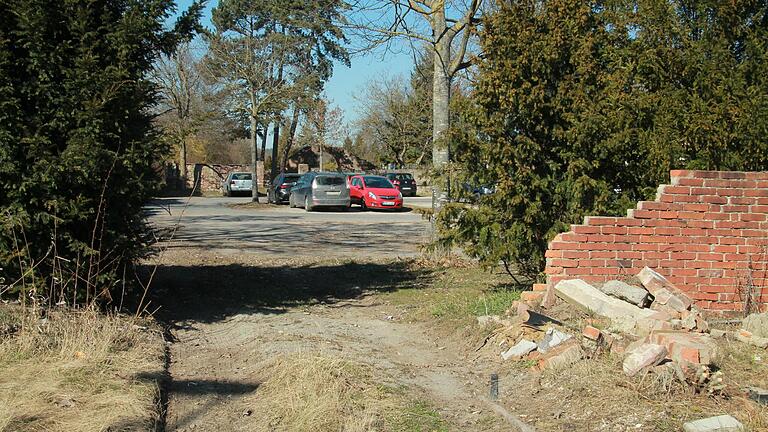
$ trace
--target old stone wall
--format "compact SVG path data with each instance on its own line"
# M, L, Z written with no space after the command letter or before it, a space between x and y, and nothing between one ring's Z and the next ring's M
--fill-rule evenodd
M768 256L768 172L734 172L677 170L671 172L671 184L660 186L655 200L638 202L636 209L628 211L627 217L585 217L583 224L571 226L571 230L556 236L548 246L546 268L547 284L551 286L562 280L578 278L593 282L600 282L634 276L645 266L653 268L690 295L701 309L724 311L741 311L749 301L758 306L768 306L768 291L765 287Z

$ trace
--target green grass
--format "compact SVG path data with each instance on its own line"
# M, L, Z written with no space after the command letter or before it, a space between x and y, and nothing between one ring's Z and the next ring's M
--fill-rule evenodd
M451 268L435 273L432 281L425 287L404 287L394 292L384 294L389 302L398 305L406 305L411 312L411 319L421 320L436 319L447 321L465 321L481 315L502 315L520 296L521 289L509 285L508 275L491 272L475 267L467 268Z
M441 419L439 413L431 407L429 403L417 400L408 405L393 418L390 423L393 430L404 432L446 432L449 430L446 422Z

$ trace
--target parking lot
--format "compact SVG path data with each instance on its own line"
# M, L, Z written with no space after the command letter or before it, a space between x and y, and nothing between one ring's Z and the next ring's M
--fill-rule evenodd
M163 198L153 201L147 208L151 223L169 236L173 232L169 247L175 249L203 249L220 254L262 254L274 257L308 256L327 257L382 257L413 256L419 253L418 247L427 239L429 223L413 208L430 206L430 198L421 197L405 198L406 209L402 211L362 211L356 205L346 212L321 210L311 212L290 208L286 205L251 208L237 205L250 203L250 197L227 198L223 197L193 197L191 198ZM173 231L178 221L178 228Z

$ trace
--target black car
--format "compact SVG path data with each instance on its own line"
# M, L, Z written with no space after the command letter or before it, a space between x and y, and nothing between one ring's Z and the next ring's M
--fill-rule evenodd
M388 173L384 176L397 188L398 188L403 196L416 196L417 192L417 186L414 178L412 174L408 173Z
M280 173L270 184L267 191L267 198L269 203L288 203L291 189L302 175L295 173Z

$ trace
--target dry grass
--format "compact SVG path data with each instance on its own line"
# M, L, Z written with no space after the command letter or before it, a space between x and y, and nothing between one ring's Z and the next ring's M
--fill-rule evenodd
M330 358L314 354L300 353L276 356L263 370L265 380L248 403L254 417L247 422L258 431L343 431L347 432L380 431L443 431L443 425L438 416L426 403L409 397L405 389L384 385L375 375L371 366L337 358Z
M144 431L153 429L158 418L156 380L163 371L163 349L162 338L157 332L141 327L138 321L131 318L106 316L93 312L60 312L51 314L44 320L21 315L20 310L10 311L7 306L0 306L0 314L8 322L14 314L22 324L19 331L11 335L0 336L0 431Z

